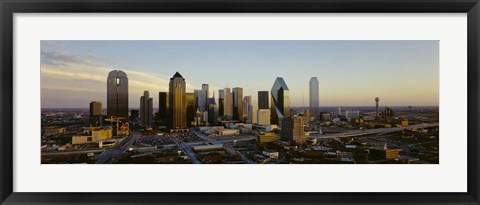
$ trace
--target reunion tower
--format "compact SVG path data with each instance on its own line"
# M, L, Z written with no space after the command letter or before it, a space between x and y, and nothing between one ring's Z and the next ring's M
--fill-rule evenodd
M376 114L378 117L378 111L379 101L379 97L377 97L375 98L376 106Z

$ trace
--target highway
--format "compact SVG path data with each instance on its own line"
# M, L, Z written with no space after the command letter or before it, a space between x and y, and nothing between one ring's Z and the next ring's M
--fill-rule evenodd
M381 134L385 134L395 132L401 131L405 129L420 128L426 128L431 127L438 126L438 123L432 123L430 124L421 124L411 125L403 127L383 128L364 130L354 130L347 132L331 134L324 135L322 136L312 136L310 137L324 139L334 138L351 137L355 137L367 135Z
M187 156L191 159L193 164L201 164L200 160L199 160L194 152L183 142L182 141L170 136L168 136L169 138L175 142L177 146L185 152Z
M126 143L125 143L119 147L117 147L105 150L106 151L102 153L95 158L97 159L96 164L98 164L115 163L128 148L131 147L134 142L136 142L140 135L136 132L131 132L131 135L124 140L125 141L126 139Z
M194 129L190 130L197 135L195 136L197 136L210 143L214 145L222 144L223 146L223 143L214 139L210 138L199 131ZM255 164L255 162L254 161L250 159L242 153L235 150L235 148L224 146L225 150L233 154L238 154L242 157L242 161L243 160L249 164ZM231 139L229 140L224 140L229 142L234 140L235 139ZM247 136L247 140L252 140L248 138ZM254 137L253 139L255 139Z

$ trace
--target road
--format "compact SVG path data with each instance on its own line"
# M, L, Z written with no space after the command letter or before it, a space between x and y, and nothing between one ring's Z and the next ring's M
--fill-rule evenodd
M223 146L223 143L214 139L210 138L199 131L194 129L190 130L197 135L195 136L197 136L206 141L214 145L222 144ZM255 164L255 162L254 161L250 159L242 153L234 149L236 148L228 147L224 145L225 150L233 154L238 154L242 157L242 161L243 160L249 164ZM228 140L224 140L229 142L234 140L232 139ZM250 138L249 140L251 140Z
M170 134L168 137L175 142L178 147L183 150L186 155L191 159L193 164L201 164L200 160L199 160L194 152L182 141L170 136Z
M131 132L131 135L122 141L123 145L119 145L119 147L116 147L106 150L95 158L97 159L96 164L116 163L114 162L117 162L119 158L120 160L122 154L130 147L131 147L134 142L136 142L140 135L136 132ZM126 141L126 143L123 142Z
M329 134L322 136L313 136L311 137L315 138L325 139L332 138L353 137L367 135L380 134L384 134L401 131L405 129L420 128L424 128L438 126L438 123L433 123L429 124L419 124L402 127L386 128L382 128L366 130L355 130L347 132L331 134Z

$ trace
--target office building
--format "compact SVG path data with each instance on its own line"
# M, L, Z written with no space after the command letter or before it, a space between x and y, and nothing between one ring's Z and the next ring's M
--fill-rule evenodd
M269 109L269 91L258 91L258 109Z
M117 117L123 117L125 120L128 119L128 111L129 113L128 104L128 78L125 72L118 70L113 70L108 74L107 81L107 116L110 117L112 116Z
M254 105L249 105L248 108L248 121L246 122L253 124L257 124L257 113L258 107Z
M318 77L313 77L310 79L309 86L309 106L310 110L315 118L319 113L319 82L317 78Z
M97 101L92 101L90 104L90 115L91 117L95 116L99 116L103 115L102 104L101 102Z
M233 103L231 89L229 88L224 88L224 92L225 96L224 101L224 113L223 113L226 120L231 120L233 115Z
M159 92L159 106L157 116L158 116L157 120L161 123L160 124L166 125L166 124L168 117L168 93L166 92Z
M194 93L186 93L187 109L187 127L189 127L193 126L195 115L195 111L196 111L194 103Z
M169 88L169 110L170 108L169 115L171 124L170 128L175 129L179 129L186 128L186 113L187 109L186 92L186 83L184 78L177 71L171 79L170 77Z
M239 122L243 122L243 89L244 88L236 87L232 89L233 111L233 118L234 120L238 120Z
M144 95L140 97L140 125L144 127L150 128L152 124L153 112L153 100L149 95L149 91L144 91Z
M305 142L304 122L302 117L296 116L290 116L283 118L281 124L281 140L284 141L293 141L297 143L301 143Z
M277 77L271 90L271 124L276 124L278 125L280 120L285 117L290 116L290 106L289 89L287 85L282 77Z
M209 106L208 102L209 96L209 85L207 84L202 84L202 91L204 91L205 100L204 103L205 101L204 107L205 105L204 110L207 111L209 109L208 104Z
M257 124L262 125L270 125L271 121L270 119L271 115L271 113L269 109L258 109L257 112Z
M217 124L218 112L218 108L216 104L214 103L209 105L208 118L208 122L210 126L216 126Z
M244 119L248 118L249 110L250 107L248 106L252 105L252 97L250 96L244 96L243 103L243 117Z
M221 89L219 90L218 91L218 104L219 116L224 116L224 91L225 90Z
M206 91L202 90L194 90L195 104L196 108L197 108L202 112L206 111L207 101L206 95Z

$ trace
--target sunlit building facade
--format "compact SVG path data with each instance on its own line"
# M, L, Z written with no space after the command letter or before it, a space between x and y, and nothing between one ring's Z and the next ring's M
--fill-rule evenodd
M125 72L118 70L113 70L108 74L107 81L107 116L124 117L126 120L128 117L129 110L128 107L128 78Z
M289 89L287 85L282 77L277 77L271 90L271 124L276 124L278 125L280 120L285 117L290 116L290 106Z
M92 101L90 104L90 116L99 116L103 115L102 107L102 103L98 101Z
M187 111L186 88L186 84L185 80L182 75L181 76L177 71L171 79L170 77L169 90L169 100L170 126L173 129L179 129L186 128L187 124L186 125Z

